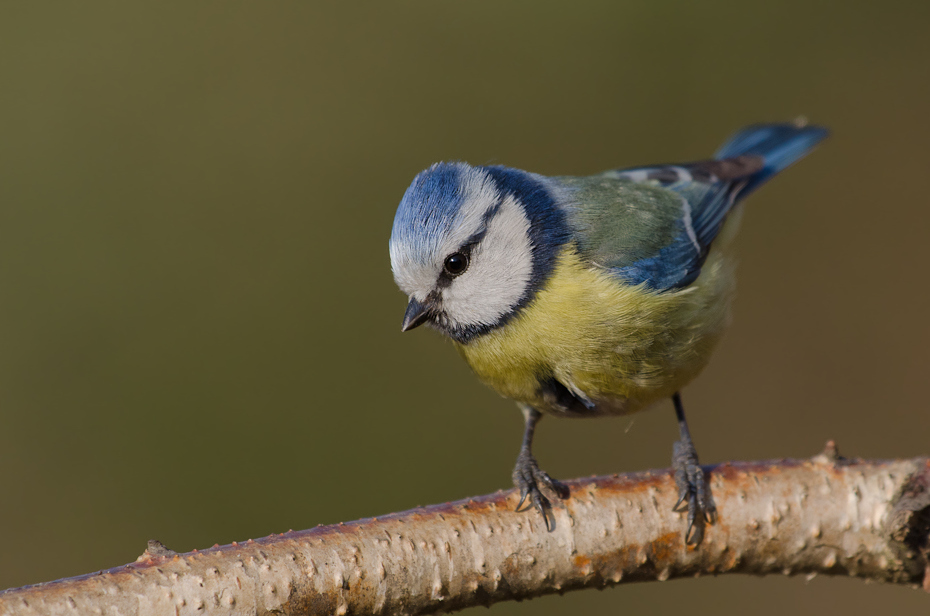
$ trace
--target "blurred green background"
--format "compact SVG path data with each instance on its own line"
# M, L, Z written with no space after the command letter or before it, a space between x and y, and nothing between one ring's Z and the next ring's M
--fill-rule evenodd
M926 2L572 2L481 2L253 3L4 3L0 13L0 587L18 586L115 566L134 560L152 537L179 551L436 503L509 487L523 422L515 407L478 383L448 343L432 332L399 333L405 301L392 280L386 247L395 207L415 172L438 160L502 163L546 174L586 174L621 166L702 158L742 124L806 116L833 129L833 139L750 200L740 236L740 289L734 326L701 379L684 392L702 461L811 456L833 437L847 456L890 457L930 454L925 388L930 340L928 149L930 138L930 5ZM918 592L844 579L750 578L732 576L577 593L491 608L494 614L549 614L646 610L697 615L751 611L760 614L926 610L927 598ZM535 447L542 465L557 478L667 466L676 429L670 404L628 419L542 422Z

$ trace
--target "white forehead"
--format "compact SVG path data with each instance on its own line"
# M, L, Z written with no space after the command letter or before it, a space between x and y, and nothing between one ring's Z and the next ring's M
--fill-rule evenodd
M459 250L484 227L486 215L500 203L501 196L492 178L486 172L462 164L459 169L457 197L460 201L460 207L444 216L444 212L438 210L428 213L436 219L424 221L430 228L426 234L395 234L390 243L390 252L392 267L396 283L408 295L422 301L435 288L445 257Z

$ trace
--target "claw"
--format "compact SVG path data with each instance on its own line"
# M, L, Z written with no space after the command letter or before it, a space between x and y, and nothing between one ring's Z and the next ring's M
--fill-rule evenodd
M680 395L677 391L672 397L679 425L680 439L674 443L672 461L675 482L678 488L679 498L673 508L674 511L683 511L682 504L687 503L687 529L685 535L686 545L697 545L702 542L705 524L713 524L716 520L716 508L702 469L699 465L697 454L690 436Z
M678 440L673 447L673 459L674 475L679 497L672 509L676 512L687 511L687 525L685 540L687 545L697 545L702 542L705 524L713 524L716 520L716 508L711 494L707 486L704 473L700 466L692 443L688 440Z
M531 490L531 500L532 498L534 508L542 515L548 532L552 532L555 528L555 519L551 509L551 504L548 499L537 489L535 490Z
M528 486L523 486L521 489L521 493L520 500L517 505L515 509L516 512L520 512L528 495L529 491Z
M521 451L514 469L513 476L514 483L520 490L520 500L515 510L519 512L530 509L530 503L543 517L548 532L552 532L555 528L555 520L552 510L550 498L558 498L563 499L569 497L569 488L563 484L553 479L543 471L539 469L535 460L528 451Z
M537 508L543 516L547 531L552 533L555 529L555 519L548 502L544 497L540 497L547 502L541 509L541 503L537 504Z
M686 545L696 545L700 544L703 538L703 526L695 526L689 523L685 536Z

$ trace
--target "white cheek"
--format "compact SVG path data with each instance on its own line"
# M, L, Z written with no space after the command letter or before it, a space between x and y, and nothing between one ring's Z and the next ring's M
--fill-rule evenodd
M524 294L532 274L532 249L529 237L529 222L523 211L511 196L502 203L500 212L493 218L485 236L473 252L468 270L442 292L442 303L445 314L455 323L464 326L491 325L510 312Z

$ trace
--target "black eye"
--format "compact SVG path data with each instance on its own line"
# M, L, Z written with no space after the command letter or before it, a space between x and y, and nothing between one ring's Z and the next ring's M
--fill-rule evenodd
M457 276L462 274L467 268L469 264L469 259L465 254L459 252L449 255L444 262L444 270L451 276Z

